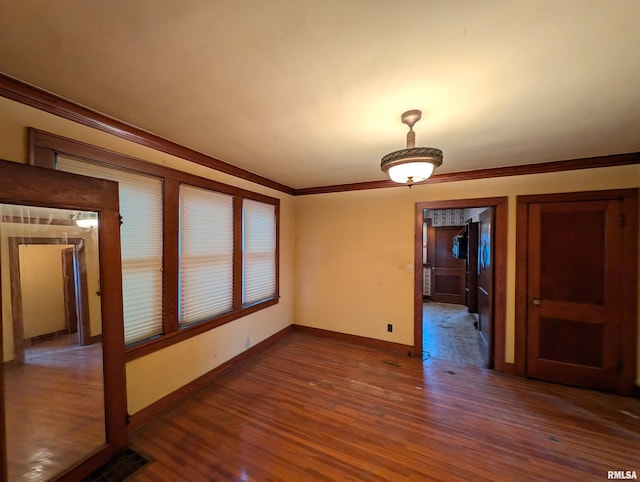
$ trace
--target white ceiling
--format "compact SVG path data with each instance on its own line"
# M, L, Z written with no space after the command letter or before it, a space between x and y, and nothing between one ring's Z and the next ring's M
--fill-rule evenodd
M382 155L405 146L406 127L399 121L402 111L421 108L424 117L415 127L418 146L437 147L444 151L444 165L436 173L451 172L639 151L640 143L640 1L636 0L221 0L25 0L0 0L0 72L208 155L294 188L350 183L386 179L378 166Z

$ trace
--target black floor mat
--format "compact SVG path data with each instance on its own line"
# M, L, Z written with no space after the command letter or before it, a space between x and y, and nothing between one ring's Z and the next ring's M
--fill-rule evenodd
M132 475L147 464L149 460L132 449L128 448L116 457L87 477L83 479L83 482L121 482Z

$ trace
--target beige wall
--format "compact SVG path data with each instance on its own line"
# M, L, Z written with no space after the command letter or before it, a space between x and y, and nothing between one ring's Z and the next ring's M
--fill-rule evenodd
M128 412L133 414L242 352L246 350L247 337L255 345L293 323L293 275L295 198L289 195L159 152L0 97L0 158L23 163L27 162L27 127L33 127L149 161L222 182L244 188L280 199L280 300L278 304L265 309L128 363L126 367ZM3 319L7 316L3 304Z
M640 165L445 183L374 190L302 196L296 198L296 292L295 319L297 324L411 345L413 341L413 273L407 269L414 261L414 211L417 202L508 196L508 246L506 339L501 342L505 344L507 363L514 360L515 288L515 208L518 195L640 187ZM386 330L387 323L393 323L394 331L390 334Z
M64 330L66 325L65 318L64 292L62 266L62 249L67 246L55 245L19 245L20 273L24 334L25 339Z

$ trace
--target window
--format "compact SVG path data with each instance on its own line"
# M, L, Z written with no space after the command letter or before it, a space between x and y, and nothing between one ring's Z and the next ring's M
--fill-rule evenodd
M58 170L119 182L120 212L122 217L121 242L123 301L125 343L129 344L163 333L162 314L162 181L156 178L101 166L94 163L69 158L58 155L56 161L56 166Z
M179 321L182 325L209 319L232 310L233 306L233 252L234 246L233 231L233 196L184 185L180 189L180 238L179 277L180 296Z
M243 230L242 251L243 255L242 288L242 305L249 305L275 296L276 292L276 214L274 205L247 199L243 199Z
M125 345L125 359L129 361L254 312L278 303L278 253L279 199L246 190L37 130L29 129L30 155L36 165L119 182L120 210L124 220L121 230Z

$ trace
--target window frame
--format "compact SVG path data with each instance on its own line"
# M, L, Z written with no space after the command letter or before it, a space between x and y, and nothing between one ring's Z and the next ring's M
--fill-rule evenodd
M248 301L245 300L246 290L246 281L245 277L247 265L246 260L246 255L247 253L245 249L246 237L246 222L245 201L249 200L257 203L261 203L253 199L243 198L242 207L242 230L241 237L242 255L241 278L242 282L241 289L241 301L243 308L245 308L259 303L268 298L268 297L261 298ZM277 291L277 252L277 242L274 245L273 254L269 250L269 259L273 255L274 267L274 291ZM277 240L277 214L275 206L271 205L274 208L273 217L274 215L273 224L274 235ZM267 203L262 203L265 204L271 204Z
M181 216L185 214L185 200L191 204L195 199L189 195L189 189L193 196L199 197L198 201L202 201L204 197L213 194L220 202L217 207L222 208L225 216L230 215L230 223L223 227L223 232L228 235L225 241L230 241L230 251L222 254L209 252L195 256L206 262L222 260L225 267L225 275L230 277L231 281L230 286L225 286L226 291L223 295L232 310L235 308L233 304L233 290L235 239L234 220L234 197L229 195L184 184L180 184L180 202L179 207ZM209 248L216 243L211 241L211 237L216 237L214 233L209 231L213 224L209 216L214 213L208 212L206 218L205 225L198 223L198 227L203 228L206 234L204 237L201 232L188 230L184 232L184 221L180 217L179 244L179 281L180 289L178 319L179 327L184 327L198 323L209 318L214 318L230 312L226 309L216 315L206 316L201 319L185 319L181 317L190 309L188 305L192 304L187 301L187 310L183 307L184 285L184 279L186 275L185 268L192 266L193 253L185 253L185 246L192 244L184 240L186 236L200 239ZM199 216L190 210L187 223L195 228L196 224L192 215ZM200 309L205 307L200 305Z
M129 361L161 349L279 303L280 225L280 199L258 193L174 169L29 127L29 164L54 170L56 156L59 154L84 161L96 163L108 168L117 169L159 178L163 181L162 206L163 216L162 293L163 334L125 346L125 361ZM232 311L199 322L181 326L178 319L179 299L179 230L180 188L183 184L233 196L233 229L234 237L233 264L233 306ZM275 205L276 233L275 296L247 306L242 306L242 211L244 198Z
M125 346L149 339L162 334L164 330L163 324L162 301L163 289L162 282L163 254L162 245L162 207L163 179L155 176L143 175L138 172L133 172L127 169L118 169L98 163L74 158L58 153L56 157L56 168L61 171L68 172L83 172L87 176L101 178L100 168L108 172L103 173L105 179L120 178L125 184L119 184L120 204L120 214L125 221L139 206L132 207L132 203L126 203L123 194L129 189L123 188L128 184L142 185L142 191L137 190L135 195L145 197L150 194L145 188L151 188L151 196L156 196L153 204L159 215L149 220L153 223L147 226L148 230L144 230L144 222L136 227L130 225L126 222L121 228L120 233L121 243L129 239L132 233L130 229L143 236L150 230L155 229L152 237L158 236L160 243L159 250L155 250L150 256L131 258L130 245L121 244L121 253L124 317ZM132 300L138 306L153 312L154 316L142 318L147 323L153 319L153 333L146 333L131 340L127 340L128 329L151 327L151 325L128 324L131 320L128 316L128 309ZM132 283L140 287L136 279L140 275L147 277L152 276L155 283L141 286L152 289L154 295L149 298L136 297L130 298L124 288ZM80 165L67 164L67 167L60 169L62 159L62 165L71 161ZM144 212L138 211L138 215L147 216ZM132 175L139 179L132 179ZM142 227L143 231L136 231Z

